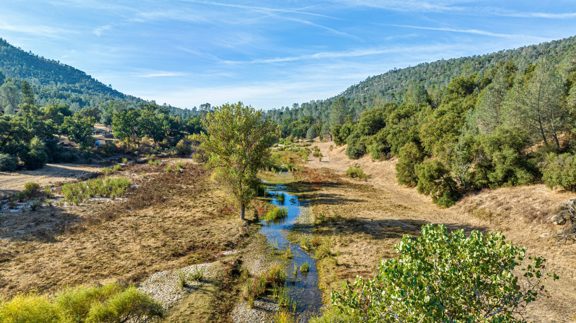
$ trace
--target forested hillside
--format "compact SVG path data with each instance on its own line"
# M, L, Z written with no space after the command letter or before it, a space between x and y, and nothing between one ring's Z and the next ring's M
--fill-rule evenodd
M269 111L269 115L282 124L284 132L296 136L304 137L311 124L324 125L324 133L329 133L330 110L337 101L347 107L347 113L353 119L357 119L362 111L382 102L402 103L409 87L417 91L424 87L433 106L438 105L448 83L456 76L475 74L489 79L495 65L504 62L510 62L519 70L524 70L545 56L549 61L560 62L575 50L576 36L570 38L484 55L452 59L420 64L413 67L392 70L383 74L370 77L364 81L350 87L339 95L325 100L317 100ZM295 120L300 120L295 124L291 124Z
M110 109L136 107L146 102L139 98L124 94L100 82L84 72L54 60L47 59L13 46L6 41L0 38L0 84L4 84L0 89L0 110L7 114L12 114L18 109L18 105L22 103L21 88L22 81L26 81L31 86L36 98L36 103L42 106L49 104L64 104L74 111L84 108L98 108L101 112ZM165 106L172 114L187 117L195 115L195 111Z
M350 158L356 159L368 154L375 160L398 157L397 171L399 183L417 187L420 192L430 195L439 204L448 206L467 193L486 188L543 182L550 186L571 190L576 190L575 122L576 118L576 37L487 55L422 64L415 67L392 71L369 79L350 88L340 95L325 101L318 101L273 111L268 114L280 124L285 137L331 137L337 145L347 144L347 153Z

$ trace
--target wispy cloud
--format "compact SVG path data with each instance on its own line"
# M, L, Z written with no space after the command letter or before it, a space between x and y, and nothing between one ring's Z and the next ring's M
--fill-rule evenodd
M172 71L149 71L151 72L139 73L134 76L141 78L164 78L183 77L188 76L188 73Z
M416 52L427 52L442 51L458 46L454 45L425 45L423 46L397 46L387 47L369 48L349 50L339 51L331 51L319 52L308 54L289 56L269 58L256 59L248 61L239 61L225 60L224 63L231 64L266 64L283 63L303 61L331 59L352 58L371 56L397 53Z
M111 30L113 27L114 26L110 24L106 24L106 25L99 26L93 29L92 33L98 37L100 37L107 31Z
M493 8L487 10L495 15L504 17L523 18L536 18L556 20L576 19L576 12L560 12L556 13L550 12L530 12L514 11L504 10Z
M272 7L256 6L237 4L210 1L186 0L186 2L219 7L223 7L237 9L247 10L260 13L269 14L291 14L311 16L327 18L336 19L330 16L314 12L307 10L311 7L295 8L276 8Z
M519 34L501 33L484 30L480 29L468 28L437 27L422 26L410 25L401 25L393 24L388 26L420 30L438 31L443 32L459 33L476 35L493 37L509 39L515 39L519 38L530 39L536 41L546 41L551 39L549 38L536 36L523 34Z
M334 2L343 5L354 7L365 7L374 8L397 11L441 12L460 11L464 9L456 5L461 3L465 3L470 1L432 1L410 0L334 0Z
M62 28L45 25L24 24L16 23L12 23L0 17L0 30L9 32L25 34L36 36L52 38L58 38L63 36L67 34L71 34L75 33L74 31Z

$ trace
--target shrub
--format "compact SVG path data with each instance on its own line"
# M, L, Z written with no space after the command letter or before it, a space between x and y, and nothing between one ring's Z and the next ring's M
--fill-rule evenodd
M415 167L418 178L418 182L417 187L419 192L430 195L435 203L441 206L448 207L454 204L458 199L460 195L457 189L455 181L451 177L447 168L440 162L436 160L427 160Z
M361 136L358 132L353 132L347 139L347 144L346 153L349 158L354 159L358 159L366 154L366 146L364 142L366 138Z
M128 321L139 322L153 318L159 318L163 317L164 313L162 306L154 301L151 297L139 291L134 287L129 287L123 291L112 296L104 302L94 304L90 310L85 322L126 322Z
M272 290L283 286L286 280L286 274L283 266L279 264L275 264L266 271L266 272L259 277L255 277L248 280L243 289L242 294L243 298L246 299L249 305L252 306L254 302L254 300Z
M193 152L193 145L194 141L192 136L187 136L179 141L176 145L176 153L180 156L190 156Z
M57 306L50 302L47 297L34 295L21 295L1 304L0 305L0 321L7 323L48 322L62 322L62 314Z
M416 166L423 161L424 155L418 145L412 142L410 142L401 148L399 153L398 162L396 165L396 176L399 183L406 185L410 187L415 187L418 182L418 177L416 173Z
M122 287L118 284L108 284L108 285L93 287L83 286L67 289L57 294L55 300L56 303L61 310L64 316L71 321L77 322L81 322L85 320L94 304L99 303L122 291Z
M22 192L22 197L29 199L32 198L41 196L43 193L41 187L38 183L32 182L28 182L24 184L24 189Z
M8 154L0 153L0 171L7 172L15 171L16 170L18 165L17 162L17 158L14 156Z
M543 281L550 276L557 280L557 275L545 275L544 270L545 259L539 257L526 259L526 250L507 242L501 234L472 231L468 237L463 230L449 232L444 225L427 225L422 228L421 236L416 237L404 236L402 240L395 248L400 257L381 261L376 277L369 279L357 278L355 282L347 284L344 291L332 293L332 303L340 312L350 317L352 322L404 321L409 322L427 321L434 322L471 322L482 321L501 322L520 321L526 305L534 301L545 293Z
M346 174L348 177L356 179L366 180L368 179L368 175L364 172L360 166L356 165L354 166L352 166L347 169Z
M30 142L28 152L22 156L24 164L26 168L31 170L40 168L44 166L48 160L48 156L46 152L45 144L38 137L34 137Z
M300 267L300 272L303 273L308 273L310 269L310 264L309 266L308 262L304 262Z
M367 151L370 155L373 160L380 160L385 159L390 157L391 150L390 146L386 141L383 130L374 135L371 139L371 143L367 147Z
M264 216L264 220L271 222L281 220L287 217L288 213L287 209L283 207L272 207L272 208L268 210Z
M127 178L119 177L112 178L107 177L103 178L99 178L77 183L70 183L62 185L62 193L64 196L64 200L71 203L78 204L93 197L116 198L124 195L131 185L131 181Z
M566 190L576 191L576 155L564 154L558 155L550 154L547 158L543 171L543 180L545 184L551 188L559 187Z

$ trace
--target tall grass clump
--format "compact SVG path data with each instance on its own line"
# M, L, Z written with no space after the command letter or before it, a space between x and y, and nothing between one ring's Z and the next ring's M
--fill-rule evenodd
M363 180L367 180L368 179L368 175L364 172L360 166L356 165L348 168L346 172L346 175L351 178Z
M90 180L84 182L72 183L66 184L62 186L62 192L65 201L76 204L77 205L91 198L98 197L111 198L113 199L124 195L131 185L131 181L127 178L121 177L116 177L112 178L107 177L103 178L99 178Z
M272 208L268 210L264 216L264 220L271 222L278 221L287 217L288 213L287 209L283 207L272 207Z
M64 290L59 293L53 298L36 295L20 295L0 304L0 322L8 322L12 323L27 322L134 322L150 321L164 316L164 311L162 307L147 295L139 291L133 286L125 288L118 284L113 283L107 285L92 287L82 286Z
M284 267L280 264L275 264L260 276L249 279L244 286L242 293L243 298L247 301L250 306L253 306L255 300L260 297L270 292L274 291L283 286L286 280L286 275Z

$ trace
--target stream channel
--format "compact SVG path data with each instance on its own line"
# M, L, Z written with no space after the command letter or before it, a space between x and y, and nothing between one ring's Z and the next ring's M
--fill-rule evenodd
M301 208L306 205L306 201L300 199L296 196L289 193L284 185L275 185L269 187L268 192L272 198L271 203L277 206L286 208L288 212L287 216L282 220L274 222L262 221L261 233L266 237L268 243L283 251L290 247L293 257L288 262L286 269L286 287L291 300L296 303L296 307L295 312L298 322L307 322L309 318L320 314L320 310L322 306L322 295L318 285L318 273L316 265L316 260L309 255L297 244L289 242L287 236L301 214ZM295 267L299 268L305 263L309 263L309 272L302 274L298 269L297 276L294 275ZM279 199L276 197L282 195L285 197Z

